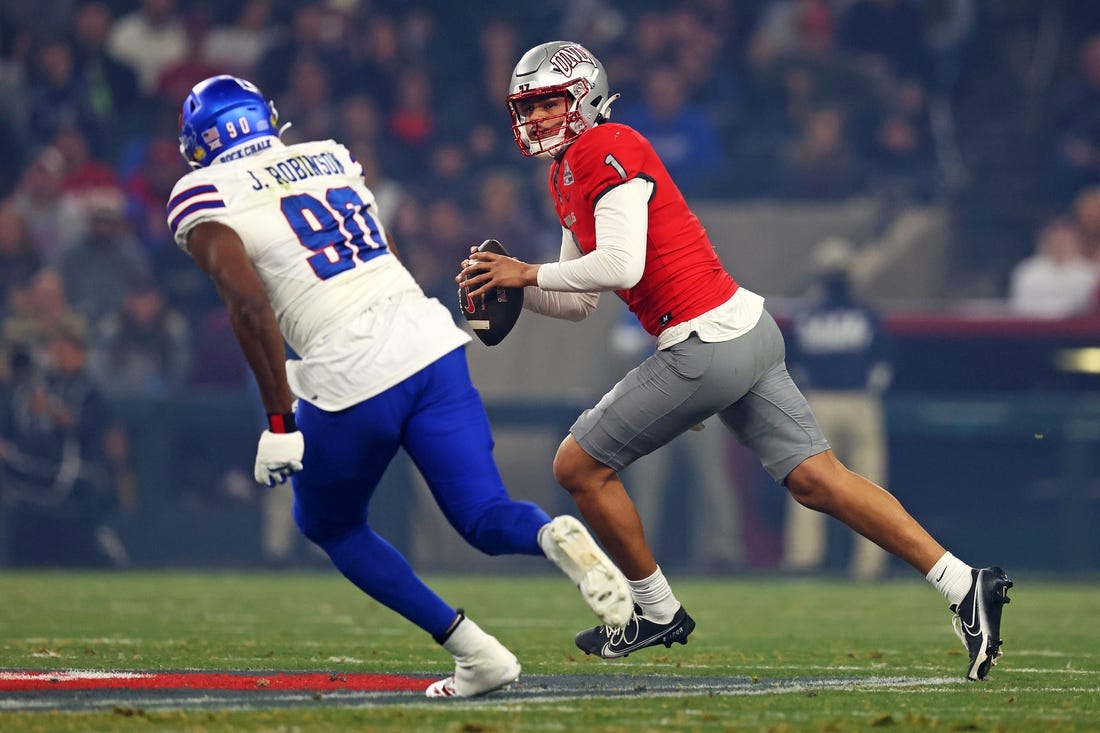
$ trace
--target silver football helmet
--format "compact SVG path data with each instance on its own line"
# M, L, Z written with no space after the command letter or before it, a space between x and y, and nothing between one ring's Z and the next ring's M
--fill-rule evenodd
M578 43L565 41L553 41L536 46L525 53L516 65L510 81L507 103L512 117L514 137L521 152L528 157L558 157L582 133L608 118L610 106L619 95L610 95L607 77L602 64L586 49ZM562 117L560 126L551 134L539 135L521 112L518 103L524 100L564 94L569 104L568 111Z

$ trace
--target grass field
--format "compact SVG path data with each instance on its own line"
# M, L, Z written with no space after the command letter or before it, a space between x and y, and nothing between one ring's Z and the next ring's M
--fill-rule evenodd
M26 712L0 709L0 731L496 731L853 731L1100 731L1100 584L1086 582L1066 583L1019 575L1004 620L1005 656L985 683L964 683L965 655L950 627L946 604L918 577L868 586L834 581L677 579L674 586L699 625L689 645L646 650L612 662L584 656L572 645L572 634L593 620L566 580L555 575L529 577L434 577L433 586L519 654L527 675L632 675L638 680L638 694L614 697L568 696L526 701L498 695L469 701L429 701L409 693L407 703L381 705L320 699L312 704L264 709L133 709ZM450 658L423 633L360 594L333 572L291 574L126 573L122 574L0 573L0 669L201 670L300 670L448 674ZM683 677L687 689L681 695L646 695L646 680L658 675ZM736 678L741 684L721 692L690 690L692 678ZM871 683L896 677L913 678L903 685Z

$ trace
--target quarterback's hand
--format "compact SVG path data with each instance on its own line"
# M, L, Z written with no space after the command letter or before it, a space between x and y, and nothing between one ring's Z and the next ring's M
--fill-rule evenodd
M290 476L303 468L304 440L303 434L299 431L280 433L265 430L260 437L258 445L254 471L254 476L257 482L271 487L285 483Z
M493 287L510 288L520 288L530 285L536 285L539 265L533 265L519 260L509 255L473 248L469 258L462 261L460 272L455 278L456 282L469 289L469 298L484 297Z

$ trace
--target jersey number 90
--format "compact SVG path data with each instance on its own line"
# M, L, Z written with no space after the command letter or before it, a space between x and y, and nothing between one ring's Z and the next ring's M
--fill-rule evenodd
M379 226L356 191L349 186L327 190L324 201L311 194L294 194L281 199L281 211L302 245L316 253L306 260L320 279L325 280L341 272L354 268L358 262L366 262L388 250Z

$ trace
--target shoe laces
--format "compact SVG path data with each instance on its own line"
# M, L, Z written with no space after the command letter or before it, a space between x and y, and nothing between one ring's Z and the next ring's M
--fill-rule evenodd
M952 627L954 632L964 647L969 650L965 636L962 627L962 620L960 616L957 612L954 612L952 616Z
M635 612L626 626L619 628L613 627L609 625L604 626L604 632L608 637L608 642L612 647L624 644L633 644L638 638L640 634L640 623L637 613ZM628 634L632 631L632 635L628 638Z

